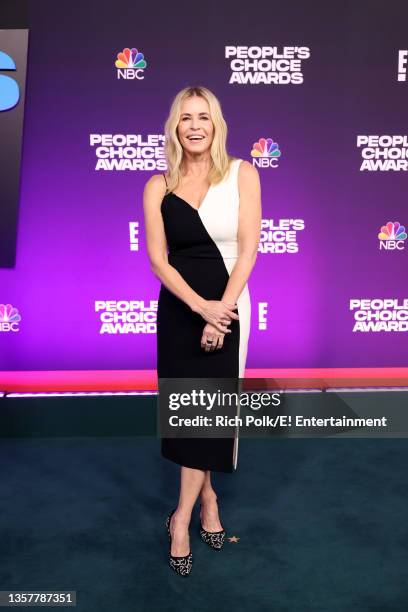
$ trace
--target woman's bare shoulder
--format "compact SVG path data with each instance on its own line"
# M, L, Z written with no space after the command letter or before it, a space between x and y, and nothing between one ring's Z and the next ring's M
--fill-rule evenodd
M259 173L257 169L248 161L243 159L239 165L238 173L239 179L243 179L244 182L255 183L259 180Z
M150 193L160 195L166 193L166 182L164 178L163 173L159 174L154 174L146 181L145 186L145 193Z

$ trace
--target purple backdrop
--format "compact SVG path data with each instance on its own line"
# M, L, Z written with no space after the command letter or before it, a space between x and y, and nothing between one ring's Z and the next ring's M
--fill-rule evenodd
M90 144L90 134L161 136L173 95L187 85L204 84L219 97L229 127L228 150L235 156L257 163L250 153L259 138L272 138L279 146L278 166L261 168L263 217L283 226L286 219L302 219L305 228L296 232L297 252L260 253L249 283L252 305L252 322L247 367L343 367L408 365L407 330L354 332L355 319L349 303L353 299L399 299L399 306L407 296L407 240L399 240L397 249L377 235L388 221L408 225L405 170L362 170L362 147L357 147L357 136L407 134L408 81L398 80L398 67L405 69L407 5L400 1L386 7L381 2L315 2L313 8L299 1L280 5L259 1L250 12L247 3L207 1L200 11L185 1L148 6L124 0L112 14L112 2L83 3L76 13L71 2L44 0L32 9L29 42L16 268L0 270L0 303L13 305L21 317L12 331L2 322L0 369L150 369L156 366L154 315L148 313L145 327L122 333L101 333L102 321L94 306L97 301L144 301L146 306L158 298L159 282L150 271L144 236L142 197L144 184L151 174L164 168L162 145L157 146L149 166L144 158L136 170L96 170L96 147ZM246 47L291 55L291 47L305 47L311 56L300 60L301 83L250 83L258 77L253 70L232 76L232 57L226 58L227 48ZM125 47L137 48L147 62L138 79L121 77L114 62ZM267 303L266 329L259 329L258 303ZM131 223L138 223L138 249L130 238ZM402 158L407 147L399 146Z

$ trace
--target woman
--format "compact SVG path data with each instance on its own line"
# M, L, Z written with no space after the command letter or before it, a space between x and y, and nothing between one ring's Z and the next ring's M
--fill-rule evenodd
M256 260L261 227L261 200L259 174L249 162L230 157L226 150L227 127L218 99L206 87L187 87L175 95L165 127L165 152L168 170L166 174L156 174L147 181L144 191L144 210L147 248L152 270L161 282L157 318L157 378L244 377L250 322L250 300L247 282ZM162 438L161 452L163 456L181 466L181 480L178 506L167 518L166 524L170 541L169 561L172 568L181 575L188 576L192 566L192 555L189 543L189 527L192 511L198 496L201 502L200 531L203 541L220 551L226 534L220 522L216 495L211 482L211 471L231 472L236 469L238 438L230 438L193 439Z

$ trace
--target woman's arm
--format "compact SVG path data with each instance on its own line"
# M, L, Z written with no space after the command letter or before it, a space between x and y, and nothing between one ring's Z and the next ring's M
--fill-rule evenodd
M235 313L219 301L206 300L191 288L176 269L168 263L167 245L163 221L160 208L165 192L165 181L160 175L154 175L146 183L143 195L143 203L147 249L152 271L166 287L170 291L187 304L193 312L197 312L207 321L217 326L221 331L230 333L230 330L222 323L238 317Z
M259 175L255 167L245 160L240 163L238 175L239 199L240 199L239 212L238 239L238 257L231 273L222 298L223 301L235 303L239 297L249 277L256 260L260 238L262 213L261 200L261 191Z

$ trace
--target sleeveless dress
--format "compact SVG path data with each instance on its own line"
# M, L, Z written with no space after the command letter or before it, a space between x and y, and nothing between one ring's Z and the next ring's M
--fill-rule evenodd
M211 185L198 210L173 192L168 192L162 200L161 209L168 249L168 261L200 296L209 300L221 300L230 275L238 256L238 243L237 238L239 205L238 170L242 159L232 158L228 174L219 184ZM157 317L157 378L237 378L244 378L250 327L251 306L249 290L247 283L237 301L239 320L233 319L229 325L230 334L225 334L222 348L207 352L199 346L206 321L162 284L159 293ZM232 473L237 468L238 448L238 428L233 438L161 438L161 452L162 456L180 465L198 469Z

